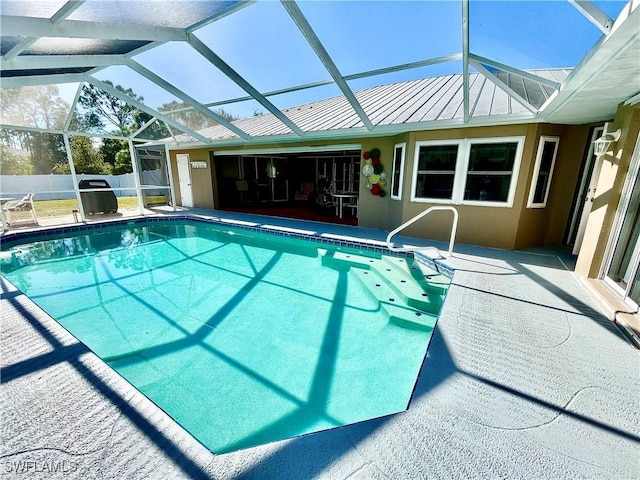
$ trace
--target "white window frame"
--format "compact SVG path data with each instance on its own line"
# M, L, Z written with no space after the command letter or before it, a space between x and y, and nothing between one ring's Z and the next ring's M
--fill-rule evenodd
M391 199L396 200L402 200L403 181L406 162L406 142L402 142L394 145L393 155L393 159L391 171ZM401 149L400 170L398 178L398 195L393 194L395 183L396 177L395 179L396 156L396 152L399 147Z
M459 139L424 141L416 141L415 146L411 194L411 201L418 203L428 203L498 207L509 208L513 206L521 163L525 137L520 136L504 137L469 138ZM464 196L468 173L470 151L473 145L482 144L491 144L512 143L517 144L513 168L511 172L511 179L506 202L474 200L464 200ZM437 146L439 145L458 145L458 150L452 195L452 199L444 199L416 197L415 192L417 184L419 150L421 146Z
M456 195L456 182L459 175L462 156L464 149L464 140L458 139L454 139L450 140L416 141L415 143L414 152L413 173L412 177L411 196L410 198L411 202L422 203L427 203L448 204L455 203ZM417 197L416 193L418 170L420 147L425 146L441 146L444 145L455 145L458 147L458 151L456 159L456 167L454 173L454 181L451 199L432 198L426 197Z
M559 146L560 137L555 136L541 136L539 142L535 165L528 199L527 208L545 208L547 203L549 193ZM534 203L534 197L538 184L543 152L546 143L555 143L554 148L551 166L550 165L549 176L544 194L543 200L542 202Z

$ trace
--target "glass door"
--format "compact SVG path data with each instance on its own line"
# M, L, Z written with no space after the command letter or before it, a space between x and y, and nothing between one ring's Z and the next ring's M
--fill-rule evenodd
M632 159L630 171L634 173L628 180L622 195L618 215L618 223L619 227L614 238L614 245L606 275L606 281L618 291L626 302L634 308L638 308L640 301L640 277L639 273L640 255L640 179L639 171L640 161L639 136Z

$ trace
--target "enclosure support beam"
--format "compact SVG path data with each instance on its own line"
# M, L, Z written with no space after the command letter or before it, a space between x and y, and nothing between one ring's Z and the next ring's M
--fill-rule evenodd
M2 20L1 27L5 36L79 38L142 41L185 41L185 29L152 25L134 25L73 20L66 20L57 24L52 24L48 18L25 17L15 16L11 17L5 16Z
M484 76L488 79L523 106L533 114L536 115L539 111L533 106L523 97L511 88L504 82L490 72L485 66L470 58L470 63Z
M76 93L63 127L63 132L67 133L68 132L75 113L75 110L83 89L83 83L79 83L77 88Z
M85 2L85 0L68 0L48 21L53 25L61 23ZM11 60L15 58L39 39L37 36L28 36L24 38L8 52L2 57L6 60Z
M374 126L353 92L335 64L332 58L324 47L295 1L289 0L281 0L282 4L287 11L294 22L329 73L365 126L369 131L373 130Z
M576 9L605 35L609 34L614 23L612 19L590 0L568 0Z
M463 83L463 119L464 123L468 123L470 116L469 84L469 0L462 0L462 44L463 50L462 54L463 60L463 73L462 77Z
M198 38L192 34L188 34L188 43L201 55L230 79L253 97L257 101L289 128L298 136L303 136L304 132L281 111L248 82L247 80L238 73L220 57Z
M127 66L149 80L192 106L195 110L208 117L214 120L218 123L242 138L246 140L251 140L251 136L241 129L219 114L208 109L195 99L179 89L153 72L137 62L131 59L127 60Z
M210 143L211 140L190 129L169 117L158 112L154 109L131 97L125 94L119 90L99 80L90 76L87 77L87 81L97 87L115 96L141 110L173 126L179 130L183 131L200 141L206 144Z
M129 139L128 143L131 159L131 163L134 177L134 181L138 202L138 206L140 215L144 215L144 200L142 195L142 191L140 177L140 172L139 168L137 155L131 139Z
M171 158L167 143L164 144L165 152L167 169L170 189L172 207L174 212L177 211L176 204L176 198L175 189L172 171Z
M487 65L532 81L542 85L547 86L556 90L560 89L560 83L549 79L538 76L529 72L524 71L481 56L470 53L469 58L478 62L484 65Z
M76 172L73 160L71 146L70 148L69 136L67 133L63 133L63 138L65 146L68 162L70 168L70 172L74 186L74 191L75 191L78 207L82 223L86 223L86 218L82 201L79 188Z

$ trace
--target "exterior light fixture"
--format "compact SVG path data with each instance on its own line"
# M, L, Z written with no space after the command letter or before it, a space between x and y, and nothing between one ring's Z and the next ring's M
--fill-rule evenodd
M598 156L602 155L607 152L611 144L618 141L621 135L621 128L613 132L608 132L609 123L607 122L604 127L603 135L597 139L593 142L594 146L594 154Z

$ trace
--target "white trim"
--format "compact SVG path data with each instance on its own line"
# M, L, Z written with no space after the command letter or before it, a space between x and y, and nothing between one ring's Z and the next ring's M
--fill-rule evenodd
M326 152L345 150L361 150L361 144L341 144L321 146L310 146L282 147L262 148L246 149L224 150L214 150L213 152L214 156L219 155L268 155L288 153L303 153Z
M496 137L474 138L427 141L419 141L415 142L414 160L410 201L417 203L429 203L463 205L490 207L505 207L509 208L513 206L522 156L525 136L512 136L510 137ZM469 154L472 146L478 144L495 144L509 143L517 143L513 168L512 167L507 202L473 200L464 200L464 196L468 175ZM443 199L419 197L414 196L417 184L418 164L419 151L421 146L434 146L437 145L458 145L458 151L451 199Z
M624 106L633 106L640 102L640 93L637 93L628 99L624 102Z
M527 205L527 208L545 208L547 203L549 193L559 146L560 137L554 136L541 136L539 142L535 165L533 173ZM534 203L534 197L537 189L544 147L546 143L554 143L554 147L552 161L549 172L549 176L543 198L543 201L538 203Z
M462 187L461 198L461 204L466 205L491 206L496 207L512 207L514 200L522 158L523 148L525 140L525 136L513 136L509 137L493 137L477 139L467 139L468 150L465 157L467 161L464 166L465 172L465 181ZM468 166L469 150L473 144L489 144L492 143L517 143L513 167L512 171L508 196L506 202L487 202L475 200L464 200L463 198L467 175Z
M390 196L392 200L402 200L404 174L406 162L406 142L402 142L394 145L392 165L391 172L391 183L390 190L391 194ZM395 180L395 172L396 156L396 152L399 147L401 149L400 168L398 179L398 195L393 195Z
M461 153L464 149L464 139L452 139L450 140L438 140L416 141L414 145L414 159L412 173L412 179L410 201L420 203L437 203L450 204L459 203L454 201L456 197L456 180L459 175L459 166L462 160ZM425 146L438 146L440 145L456 145L458 149L456 160L456 170L454 174L454 183L452 191L452 195L450 199L444 199L424 197L417 197L416 194L417 181L420 147Z
M625 181L621 193L617 209L611 229L611 233L608 239L604 254L604 260L601 265L598 277L606 280L614 258L617 245L623 232L624 222L626 214L632 200L633 190L640 173L640 134L638 134L628 169L625 175Z

